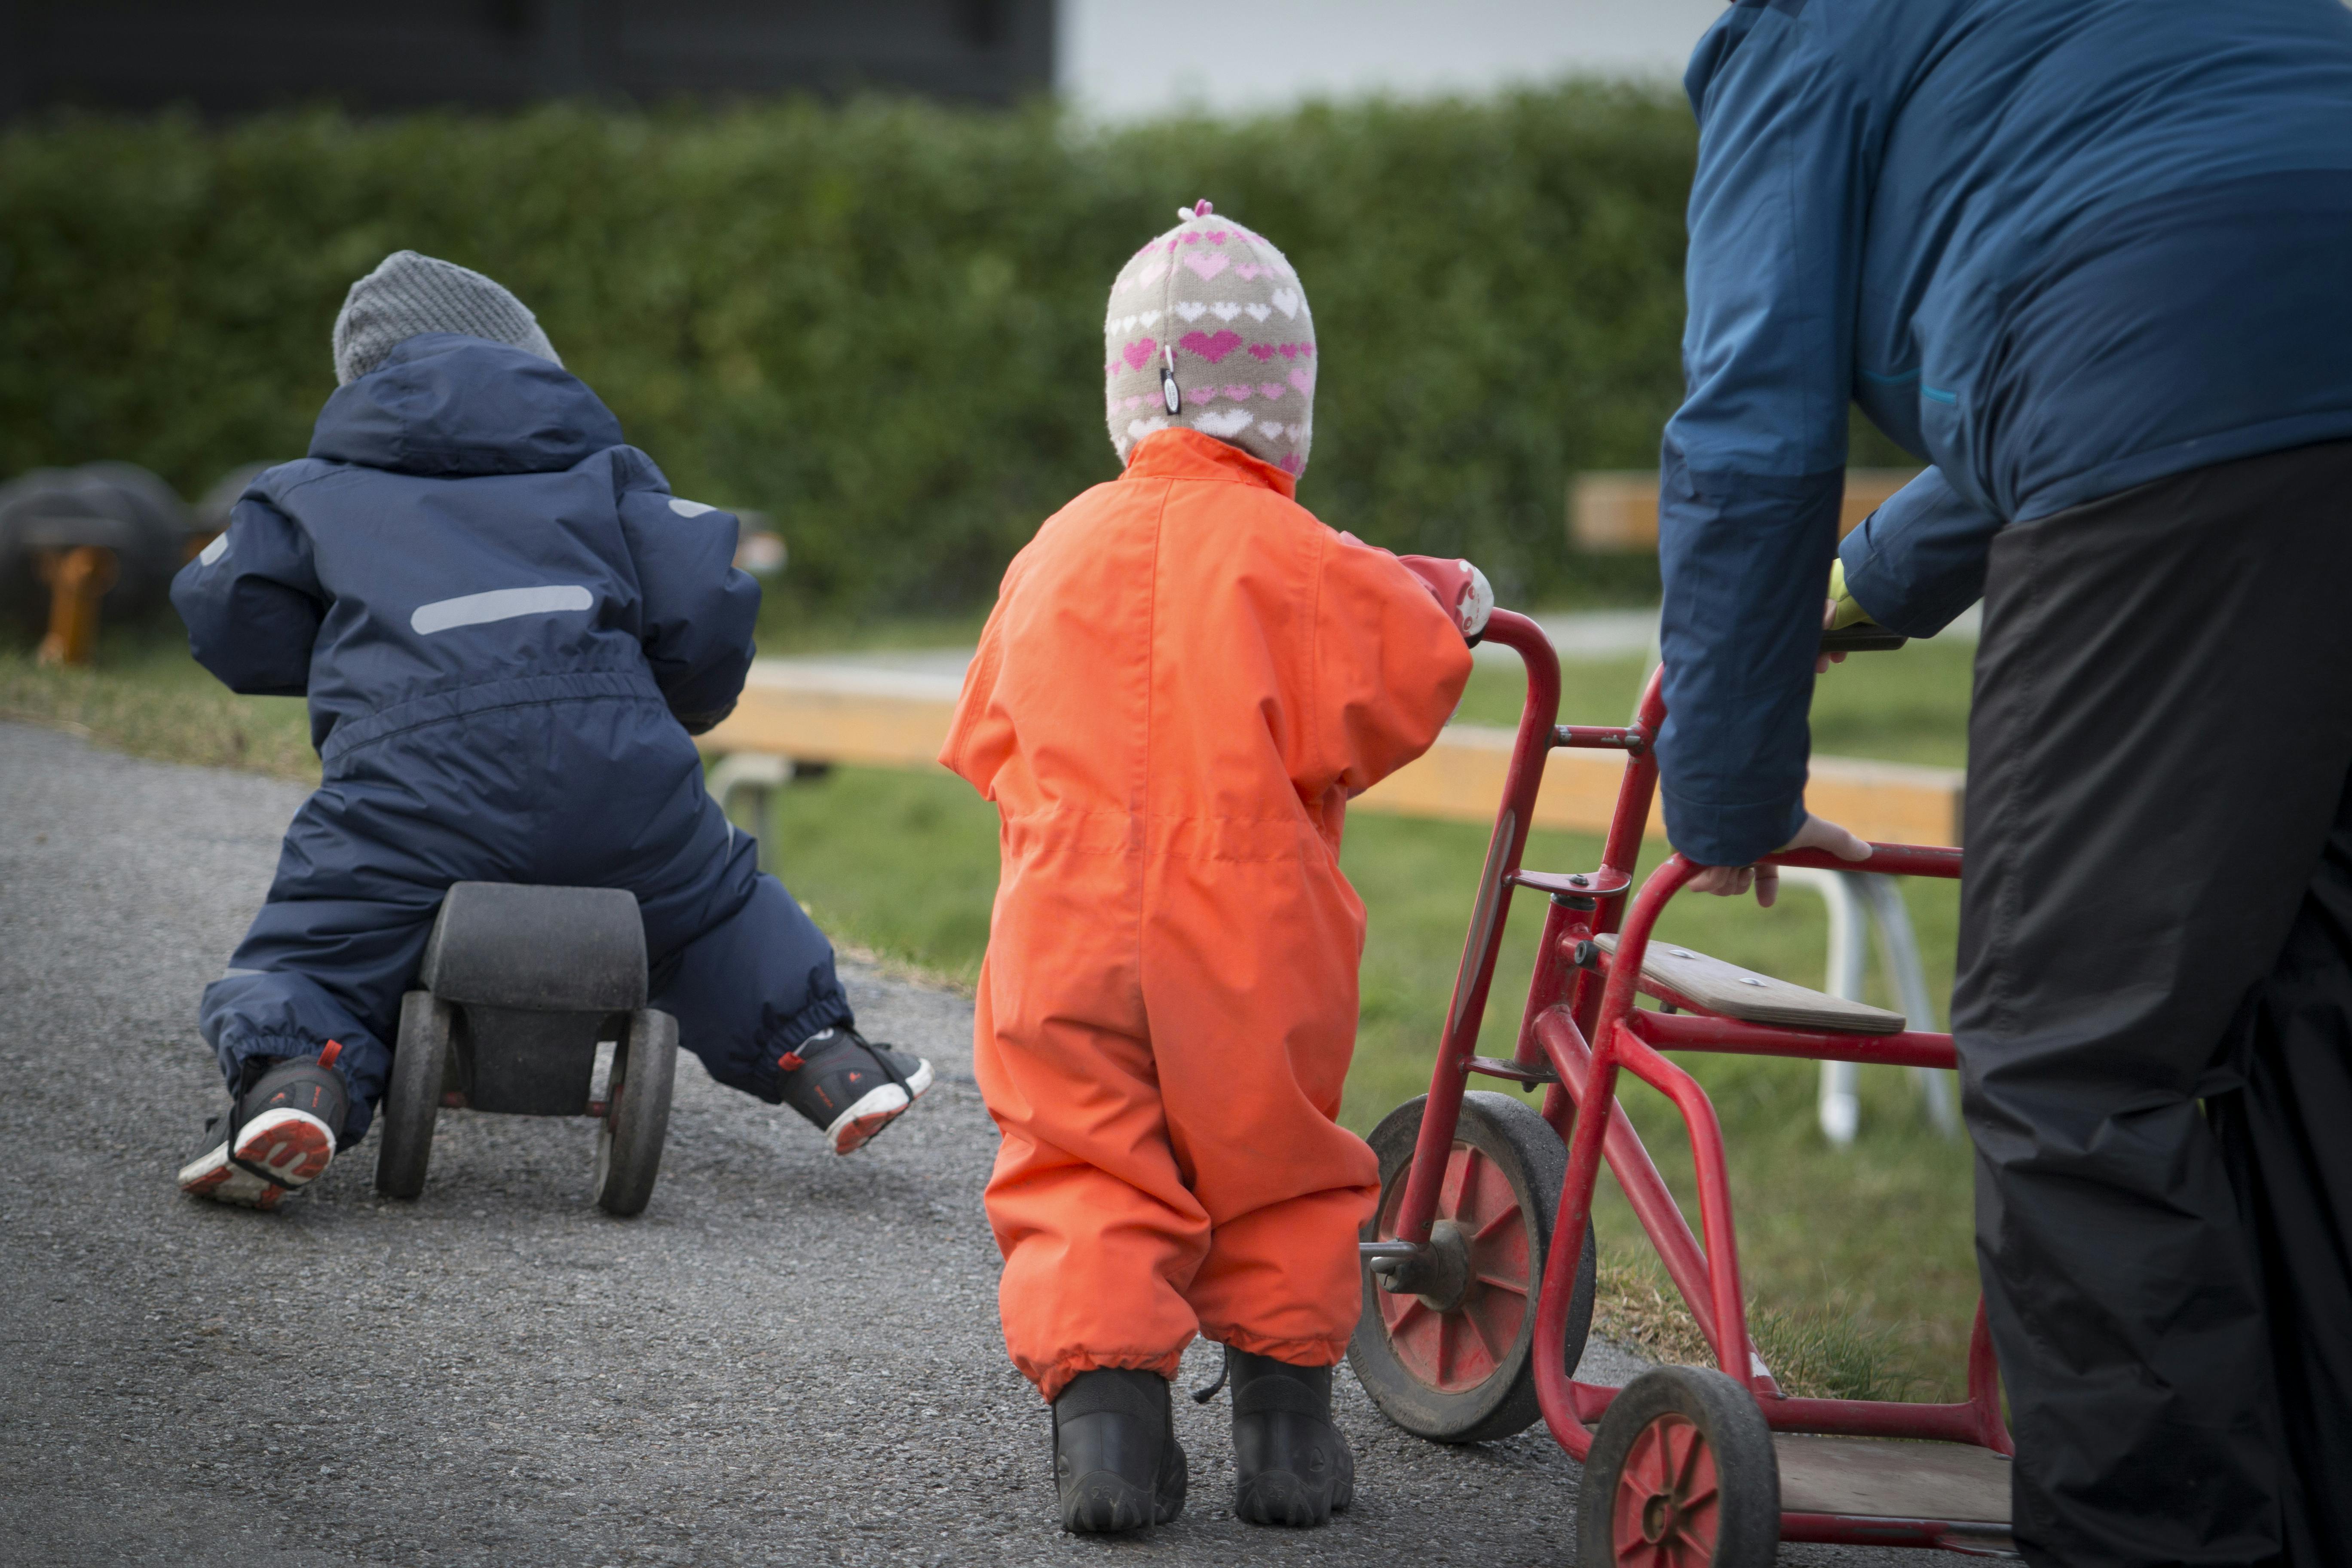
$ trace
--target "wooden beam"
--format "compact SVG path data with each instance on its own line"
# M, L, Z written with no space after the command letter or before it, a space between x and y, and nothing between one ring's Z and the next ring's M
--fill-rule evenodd
M1818 755L1812 757L1807 795L1811 809L1874 842L1959 845L1964 774L1962 770ZM1506 727L1458 724L1448 726L1433 750L1351 803L1354 810L1459 820L1490 821L1501 798L1515 733ZM1624 763L1621 752L1576 749L1551 752L1531 820L1536 826L1591 833L1605 832L1615 806ZM1652 838L1664 838L1663 816L1654 808L1648 829Z
M1597 552L1653 552L1657 546L1659 477L1654 471L1590 471L1576 475L1570 484L1569 536L1576 548ZM1838 531L1843 537L1919 473L1918 469L1848 469Z
M883 669L859 665L777 660L756 664L734 714L699 742L710 753L764 752L795 760L922 769L932 766L949 729L961 682L950 675ZM1811 809L1876 842L1960 844L1961 770L1816 755L1807 797ZM1491 821L1500 800L1514 736L1508 728L1457 723L1448 727L1431 752L1351 803L1355 811L1477 822ZM1538 826L1591 833L1607 829L1625 759L1614 752L1560 750L1550 754L1533 820ZM1654 810L1650 835L1663 837L1662 819Z

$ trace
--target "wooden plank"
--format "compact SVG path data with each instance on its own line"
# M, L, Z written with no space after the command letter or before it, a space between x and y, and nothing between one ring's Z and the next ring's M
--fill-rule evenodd
M1811 762L1806 797L1808 810L1875 842L1958 847L1962 843L1965 773L1963 770L1866 760L1815 756Z
M777 659L756 664L734 714L700 741L709 752L759 752L803 761L919 768L932 766L950 727L961 681L950 675L858 665ZM1874 841L1958 845L1962 774L1957 770L1816 756L1807 798L1812 809ZM1429 753L1351 803L1355 811L1491 823L1499 805L1516 734L1503 726L1450 725ZM1615 804L1625 757L1617 752L1563 750L1551 752L1532 819L1536 826L1589 833L1605 831ZM1663 823L1654 811L1649 828L1653 838L1663 838Z
M1774 1435L1784 1510L1980 1524L2006 1529L2011 1521L2011 1462L1985 1448L1958 1444L1844 1438L1784 1433Z
M1959 845L1964 774L1962 770L1816 755L1811 761L1807 799L1810 809L1874 842ZM1516 733L1509 728L1458 724L1449 725L1430 752L1355 800L1350 809L1466 821L1491 821L1499 806ZM1605 831L1612 815L1625 763L1622 752L1574 749L1551 752L1531 821L1536 826L1590 833ZM1654 809L1647 831L1653 839L1664 839L1663 816Z
M716 753L743 751L785 755L795 760L914 768L932 766L946 738L961 683L952 678L845 664L764 660L756 662L733 714L699 740L704 751Z
M1611 470L1580 472L1571 479L1569 504L1569 533L1571 543L1580 549L1596 552L1652 552L1657 547L1659 475L1654 471ZM1847 471L1839 530L1842 538L1921 470L1854 468Z
M1699 952L1653 938L1645 949L1640 984L1648 994L1654 984L1709 1013L1749 1023L1830 1032L1875 1036L1902 1032L1906 1023L1904 1015L1833 996L1759 973ZM1595 937L1596 945L1613 955L1620 941L1613 933Z
M1449 725L1431 751L1350 803L1351 811L1491 823L1500 805L1517 732L1498 726ZM1613 811L1623 768L1623 753L1579 750L1552 752L1530 821L1537 826L1585 832L1604 830Z

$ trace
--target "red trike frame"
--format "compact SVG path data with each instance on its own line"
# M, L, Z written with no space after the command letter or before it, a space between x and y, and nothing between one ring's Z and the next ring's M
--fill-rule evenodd
M1394 1233L1399 1242L1427 1244L1469 1074L1548 1087L1542 1112L1570 1148L1554 1237L1574 1239L1589 1226L1600 1163L1605 1158L1724 1372L1749 1390L1772 1430L1853 1436L1933 1439L2014 1452L2000 1408L1998 1375L1981 1304L1971 1338L1966 1402L1942 1405L1786 1397L1751 1345L1741 1285L1721 1129L1704 1089L1664 1053L1686 1050L1950 1068L1957 1065L1950 1035L1916 1031L1877 1037L1795 1031L1714 1016L1653 984L1679 1012L1638 1010L1634 996L1646 947L1662 908L1700 868L1674 853L1626 903L1656 788L1655 738L1665 716L1660 679L1653 676L1633 723L1622 728L1559 725L1559 665L1549 639L1532 619L1497 609L1484 639L1512 647L1525 662L1529 689ZM1549 752L1556 747L1623 750L1629 759L1598 872L1565 876L1525 871L1520 862ZM1549 894L1550 901L1514 1057L1480 1058L1475 1050L1515 887ZM1613 1094L1620 1068L1664 1094L1682 1114L1693 1147L1704 1247L1693 1232ZM1969 1526L1953 1521L1783 1512L1782 1540L1971 1549ZM1535 1354L1534 1365L1543 1417L1557 1441L1581 1462L1615 1389L1573 1380L1561 1357ZM1769 856L1769 864L1958 879L1963 861L1958 848L1875 844L1867 862L1846 862L1817 851ZM1580 1247L1559 1239L1545 1259L1533 1344L1564 1342ZM1609 931L1620 934L1614 957L1591 943ZM1578 1116L1578 1107L1606 1104L1608 1118Z

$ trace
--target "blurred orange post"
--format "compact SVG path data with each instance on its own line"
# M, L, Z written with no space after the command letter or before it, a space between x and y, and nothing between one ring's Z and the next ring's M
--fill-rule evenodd
M89 545L41 551L37 556L37 571L52 593L48 629L37 652L37 661L43 665L88 666L93 662L98 626L100 599L117 579L118 564L113 550Z

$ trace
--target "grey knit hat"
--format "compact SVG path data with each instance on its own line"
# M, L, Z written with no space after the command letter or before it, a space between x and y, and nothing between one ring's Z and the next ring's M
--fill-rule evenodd
M338 383L345 385L378 368L394 346L411 337L428 332L457 333L505 343L561 366L562 363L529 309L498 282L463 267L404 249L389 256L373 271L352 284L333 326L332 347Z
M1316 345L1311 316L1297 274L1280 252L1260 236L1214 214L1210 202L1179 209L1180 225L1139 250L1121 270L1111 290L1107 325L1106 399L1109 434L1123 463L1141 437L1172 425L1198 429L1297 476L1305 467L1311 444Z

